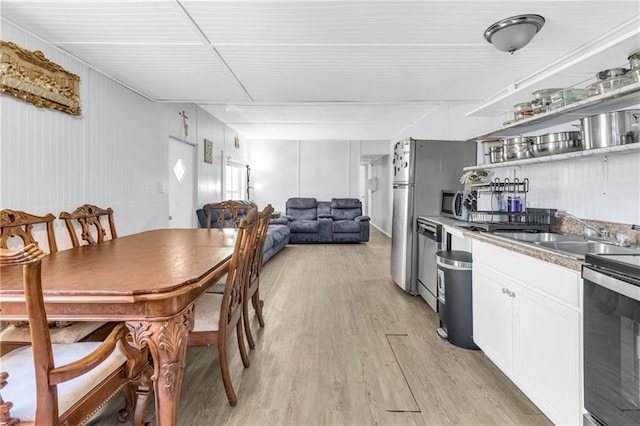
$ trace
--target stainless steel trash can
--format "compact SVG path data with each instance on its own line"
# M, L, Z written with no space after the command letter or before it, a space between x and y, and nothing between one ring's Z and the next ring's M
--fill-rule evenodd
M439 251L435 255L437 265L438 309L441 327L437 330L440 337L448 339L451 344L468 349L479 350L473 340L472 289L472 255L468 252L456 250L452 251Z

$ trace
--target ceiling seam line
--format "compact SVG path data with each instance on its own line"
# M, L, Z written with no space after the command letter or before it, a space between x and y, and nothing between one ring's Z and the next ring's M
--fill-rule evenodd
M134 88L117 78L103 71L68 51L45 40L41 37L12 21L4 17L0 17L0 21L3 21L17 28L58 52L68 56L87 68L120 85L147 100L156 103L155 99Z
M336 104L348 106L353 105L357 105L382 106L386 105L390 106L418 104L438 105L444 102L451 103L471 103L475 102L479 103L483 101L482 99L467 99L445 100L440 99L430 100L409 100L387 101L288 101L261 103L266 101L255 101L250 102L246 105L242 105L244 101L236 101L232 100L222 101L194 100L183 99L181 100L155 100L159 103L174 103L178 102L185 103L198 103L199 105L210 106L225 105L232 104L238 106L294 106L298 107L311 106L318 106L325 105L330 106Z
M187 19L191 24L196 31L206 43L207 45L214 53L225 67L230 74L234 78L237 83L242 89L250 101L254 101L253 97L252 97L247 89L235 73L217 50L212 44L206 35L199 26L194 19L185 8L182 4L180 0L176 0L177 8Z

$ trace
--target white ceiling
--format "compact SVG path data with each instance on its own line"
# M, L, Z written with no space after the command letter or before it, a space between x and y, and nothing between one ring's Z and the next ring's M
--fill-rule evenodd
M446 0L398 1L289 1L265 0L197 1L193 0L127 1L86 0L60 1L0 0L0 16L71 54L149 98L161 102L195 102L246 137L258 139L390 139L446 101L482 101L516 81L560 59L640 14L640 0L579 1L575 0L515 1ZM529 45L512 55L498 51L483 39L483 31L497 20L523 13L534 13L544 15L547 24ZM595 70L584 70L585 75L610 66L595 65Z

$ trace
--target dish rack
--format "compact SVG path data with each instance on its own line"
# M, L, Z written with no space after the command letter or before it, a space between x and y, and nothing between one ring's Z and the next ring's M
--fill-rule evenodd
M528 178L521 180L517 178L511 180L507 178L503 180L497 178L490 182L471 185L471 189L464 203L468 213L468 221L474 227L484 230L517 230L548 231L555 222L556 214L556 209L534 208L526 208L526 197L529 190L529 182ZM478 209L478 196L490 197L490 209Z
M469 212L469 223L473 225L471 227L486 231L505 230L534 231L547 232L551 231L551 225L555 224L556 209L529 208L524 212L493 212L487 211L473 212Z

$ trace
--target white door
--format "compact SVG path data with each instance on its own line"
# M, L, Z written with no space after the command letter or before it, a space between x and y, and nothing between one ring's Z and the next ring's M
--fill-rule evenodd
M195 146L170 138L169 141L169 209L169 228L192 228L194 225L195 209L194 203L195 161Z

